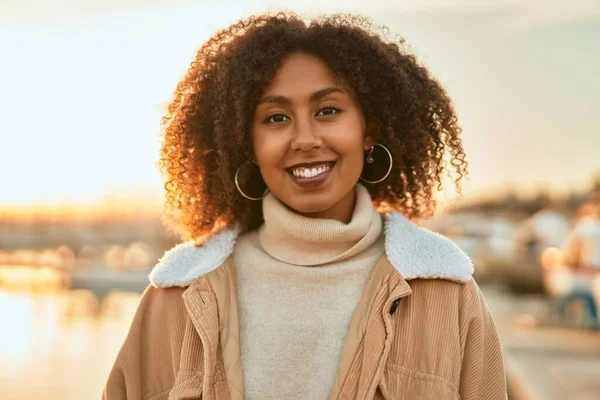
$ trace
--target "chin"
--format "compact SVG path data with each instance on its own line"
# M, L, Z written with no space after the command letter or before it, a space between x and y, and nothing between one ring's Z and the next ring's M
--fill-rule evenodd
M306 214L319 213L327 210L333 207L336 204L329 199L318 199L322 196L316 196L313 194L305 194L303 195L289 195L281 197L277 196L283 203L293 210L299 213Z
M293 201L285 204L296 212L302 214L312 214L321 213L328 210L333 207L334 204L325 203L321 202L316 202L312 201L303 203L304 202L295 202Z
M328 211L333 209L348 195L349 191L353 190L354 184L348 184L348 182L338 180L336 175L332 175L326 182L318 183L312 187L303 189L287 179L275 182L270 182L269 188L277 188L275 190L270 189L277 198L289 208L297 213L309 216L312 214L327 214ZM345 186L349 186L348 190Z

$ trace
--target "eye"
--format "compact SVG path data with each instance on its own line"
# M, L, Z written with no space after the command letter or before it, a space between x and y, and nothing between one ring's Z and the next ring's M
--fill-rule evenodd
M290 119L289 118L282 114L272 114L266 118L264 122L266 123L270 123L275 124L285 122L286 119Z
M336 114L342 111L334 107L323 107L317 114L317 116L328 116Z

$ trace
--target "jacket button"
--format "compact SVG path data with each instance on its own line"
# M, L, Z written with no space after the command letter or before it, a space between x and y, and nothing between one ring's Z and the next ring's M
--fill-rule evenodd
M394 302L393 302L390 310L390 314L393 315L395 312L399 304L400 304L401 298L397 298L399 299L394 300Z

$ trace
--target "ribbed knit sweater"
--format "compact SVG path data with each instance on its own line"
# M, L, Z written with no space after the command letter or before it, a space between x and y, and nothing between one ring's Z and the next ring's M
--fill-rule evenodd
M381 217L373 206L368 190L357 184L355 208L348 224L336 220L312 218L300 215L290 210L271 193L263 201L264 224L257 230L241 236L236 244L233 255L237 279L241 359L246 399L327 399L334 381L343 345L351 318L373 267L384 251Z

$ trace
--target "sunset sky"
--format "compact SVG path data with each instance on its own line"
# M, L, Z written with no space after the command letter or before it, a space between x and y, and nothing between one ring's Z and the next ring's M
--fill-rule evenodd
M450 92L459 114L472 177L465 187L467 194L498 190L514 185L523 192L546 188L559 192L586 187L593 171L600 171L600 1L528 1L469 1L415 0L391 2L384 0L356 1L196 1L90 0L83 2L60 0L11 0L0 2L0 108L2 123L0 130L0 205L34 204L38 202L91 201L108 192L131 192L150 189L160 193L162 185L155 164L158 155L161 108L167 101L198 47L216 30L254 12L288 8L302 13L349 12L371 16L405 38Z

